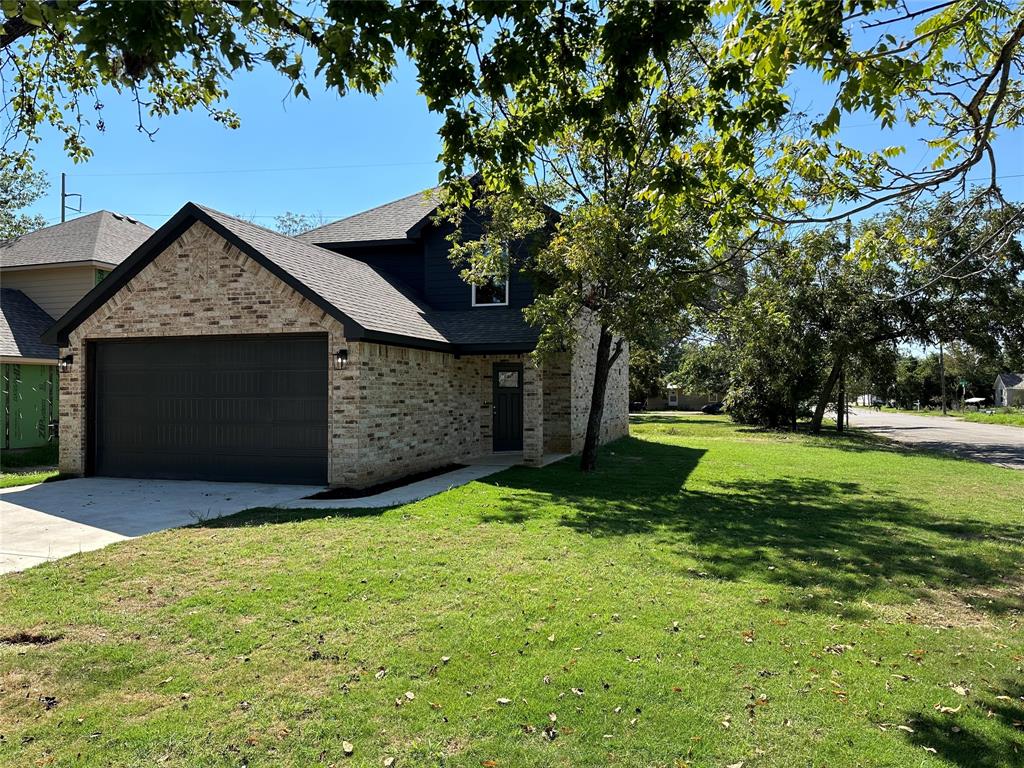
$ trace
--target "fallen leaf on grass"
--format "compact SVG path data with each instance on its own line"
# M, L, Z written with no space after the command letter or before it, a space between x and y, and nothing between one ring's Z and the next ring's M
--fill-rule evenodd
M510 699L506 698L499 698L495 700L499 706L506 706L512 703Z
M342 746L343 751L346 756L351 756L354 751L354 746L351 742L343 741Z
M395 757L386 757L383 761L384 768L392 768L395 764Z
M953 714L958 713L961 709L963 705L962 704L954 708L938 704L937 703L934 707L935 710L943 714Z
M407 700L411 701L415 699L415 694L411 691L407 691L404 695Z

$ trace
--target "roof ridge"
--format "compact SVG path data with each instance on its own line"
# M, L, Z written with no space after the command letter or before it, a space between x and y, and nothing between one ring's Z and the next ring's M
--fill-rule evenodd
M420 196L424 196L431 192L439 189L441 185L436 185L410 194L349 215L318 226L300 233L304 236L312 234L322 229L333 226L351 219L383 209L401 202L407 200Z

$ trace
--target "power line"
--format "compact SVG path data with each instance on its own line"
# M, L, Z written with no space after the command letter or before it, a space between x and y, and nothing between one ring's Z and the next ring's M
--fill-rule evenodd
M406 161L390 163L365 163L334 165L284 167L268 168L216 169L207 169L168 171L141 171L86 173L75 173L68 175L76 178L99 177L173 176L192 175L208 175L313 171L397 167L438 165L437 161Z

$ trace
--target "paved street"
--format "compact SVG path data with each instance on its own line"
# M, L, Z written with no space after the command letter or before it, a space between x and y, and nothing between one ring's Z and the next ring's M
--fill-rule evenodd
M920 416L908 414L867 410L853 410L850 425L899 442L931 449L948 451L969 458L1024 471L1024 428L992 424L982 424L964 421L952 417L932 416Z

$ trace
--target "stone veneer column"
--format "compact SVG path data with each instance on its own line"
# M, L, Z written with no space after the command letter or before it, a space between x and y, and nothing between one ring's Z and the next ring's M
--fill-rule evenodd
M524 391L523 424L523 459L528 466L542 467L544 450L543 370L531 356L524 361L524 376L523 387Z

